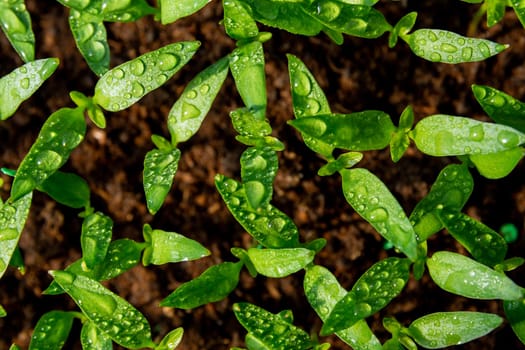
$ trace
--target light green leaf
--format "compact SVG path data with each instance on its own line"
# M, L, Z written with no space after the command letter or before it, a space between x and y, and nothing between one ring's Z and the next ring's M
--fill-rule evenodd
M29 346L29 350L54 349L62 349L68 337L72 327L74 316L74 314L70 312L58 311L51 311L44 314L39 320L35 326L33 334Z
M83 324L81 331L80 338L83 350L112 350L113 348L112 342L111 338L97 328L93 322L88 321Z
M236 40L244 40L254 38L259 34L259 31L256 23L245 6L244 6L242 1L236 0L223 0L224 20L223 22L227 35Z
M112 235L113 220L102 213L98 212L89 215L85 217L82 226L81 238L82 256L85 269L89 270L93 269L97 265L101 264L104 260L108 251Z
M313 261L315 255L314 251L304 248L293 248L271 249L266 249L250 248L248 251L248 255L257 272L264 276L276 278L284 277L294 273L302 269Z
M0 2L0 26L11 44L24 62L30 62L34 60L35 56L35 37L32 29L30 13L27 11L24 0L13 0L9 1L4 1Z
M161 20L161 24L168 24L174 22L179 19L193 14L198 11L212 0L179 0L175 1L171 0L161 0L159 1Z
M180 343L182 341L183 333L184 332L183 328L179 327L169 332L155 348L155 350L172 350L176 348Z

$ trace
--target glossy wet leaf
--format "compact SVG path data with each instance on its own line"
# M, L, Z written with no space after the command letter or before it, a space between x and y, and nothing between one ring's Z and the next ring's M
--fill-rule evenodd
M256 112L248 108L238 108L238 109L231 111L230 115L234 129L243 137L247 137L250 141L254 141L253 144L258 144L260 139L271 134L272 130L271 126L266 119L259 119Z
M232 307L236 317L243 327L256 339L263 345L268 347L269 349L278 350L294 349L298 350L303 349L310 349L313 345L308 334L292 324L284 320L279 316L257 306L249 303L237 303Z
M106 110L116 112L127 108L139 100L146 94L162 85L189 61L201 44L197 41L187 41L170 44L153 51L144 54L136 58L126 62L112 69L104 74L98 81L95 88L94 102Z
M481 175L489 179L499 179L505 177L513 171L523 157L524 155L524 151L520 146L515 148L495 153L472 155L468 157L476 167Z
M13 0L7 1L5 0L0 2L0 26L9 41L20 57L25 62L30 62L35 60L35 37L32 29L30 13L27 11L24 0Z
M476 99L488 116L497 123L510 126L522 132L525 132L525 103L524 103L505 93L489 86L481 85L472 85L472 90Z
M113 348L112 342L111 338L97 328L95 324L91 321L88 321L83 324L80 335L80 339L82 346L82 350L112 350Z
M303 285L306 297L312 307L323 321L327 319L334 307L347 293L345 289L341 287L334 275L325 267L317 265L307 267ZM382 350L381 344L377 338L370 329L365 320L359 320L351 327L335 332L338 337L355 350Z
M505 315L507 320L510 324L514 332L523 344L525 344L525 299L520 299L518 300L508 301L504 301L503 304Z
M337 331L345 329L366 318L374 314L383 308L402 291L409 278L411 261L407 259L392 257L377 262L364 273L353 286L352 290L336 303L325 322L321 330L321 335L327 335Z
M407 42L413 52L418 56L433 62L440 62L454 64L466 62L474 62L484 60L501 52L506 49L508 45L499 44L485 39L474 38L470 38L448 31L436 29L418 29L412 33L400 36L404 40Z
M524 26L525 28L525 3L521 0L509 0L509 1L515 12L523 27Z
M155 8L150 6L146 0L64 0L57 0L62 4L72 9L96 19L97 21L126 22L135 21L146 15L155 14L159 11Z
M291 248L299 246L299 238L298 229L291 219L287 215L271 205L260 207L256 210L251 207L244 186L235 180L231 179L219 174L215 178L216 187L228 208L235 218L246 230L250 235L256 239L259 243L268 248Z
M460 212L473 191L474 184L472 176L467 166L460 164L450 164L441 170L437 178L433 184L428 194L416 205L409 218L414 227L419 242L426 241L430 236L443 228L443 224L439 217L439 212L445 210L452 212Z
M73 8L70 11L69 22L70 28L77 47L92 71L100 77L109 70L110 60L110 55L109 46L107 40L107 33L102 18L94 16L86 12L82 12Z
M163 264L194 260L201 258L210 254L210 251L197 242L182 235L175 232L169 232L157 229L153 230L147 223L143 229L143 233L147 246L144 250L142 262L146 266L150 264L161 265Z
M182 340L184 329L181 327L174 329L167 334L155 348L155 350L172 350L176 348L180 343Z
M172 144L176 144L187 140L196 133L205 117L209 111L228 73L228 57L224 57L205 69L192 79L171 109L168 116L168 126L172 139Z
M273 184L278 168L278 159L277 154L270 146L263 146L261 147L250 147L243 152L240 159L242 184L244 188L248 201L249 205L254 209L268 206L272 197L273 191Z
M459 311L457 312L439 312L426 315L413 321L408 328L409 335L421 346L428 349L437 349L466 343L470 341L481 337L489 333L502 324L502 318L495 314L477 312Z
M86 269L91 270L97 265L101 264L104 260L108 251L112 235L113 221L107 216L100 212L96 212L85 217L82 226L81 238L82 256Z
M392 26L388 23L382 13L370 6L353 4L342 1L324 0L317 0L308 5L303 7L306 13L313 17L323 25L323 30L338 44L342 44L342 40L334 40L334 36L330 35L330 31L341 33L364 38L376 38L380 36L384 33L391 30Z
M330 161L325 165L319 169L318 174L320 176L324 176L331 175L344 169L350 168L360 162L363 157L363 154L358 152L349 152L342 154L335 160Z
M2 277L8 267L18 245L19 240L28 215L32 199L32 194L30 193L11 203L0 203L0 278Z
M144 160L143 183L147 206L149 212L154 215L162 206L171 188L176 171L177 171L181 153L179 149L175 148L165 149L167 150L156 149L152 150L147 153Z
M68 337L73 324L74 314L70 312L58 311L50 311L41 316L34 329L29 346L29 350L54 349L61 349L64 345Z
M395 162L399 161L408 148L410 144L410 140L409 133L414 121L414 114L413 110L411 106L407 106L403 111L400 117L398 129L392 134L390 141L390 147L391 159Z
M425 118L416 124L411 136L415 142L418 149L424 153L433 156L444 156L482 154L494 153L511 149L516 147L525 143L525 135L515 129L505 125L484 122L464 117L444 115L434 115Z
M176 1L170 0L160 0L159 3L161 19L161 24L166 24L174 22L179 19L183 17L189 16L195 13L205 6L205 5L212 0L180 0Z
M5 120L14 114L22 102L29 98L44 82L44 81L51 76L58 66L59 62L58 58L41 59L27 63L17 68L8 74L0 78L0 120Z
M6 311L2 305L0 305L0 318L2 318L6 316L7 316L7 312Z
M398 22L390 32L389 37L389 47L392 48L397 44L398 39L400 35L405 35L409 33L412 29L415 24L417 17L417 12L410 12L401 18Z
M416 235L413 228L404 211L398 202L383 182L372 173L366 169L362 168L346 169L341 171L343 189L343 193L347 201L357 213L367 221L386 239L391 242L394 246L407 255L413 262L417 256L417 246Z
M239 274L243 265L242 262L233 263L229 262L224 262L217 265L213 265L205 271L199 276L181 285L173 292L160 302L160 306L174 307L184 309L190 309L221 300L227 297L235 288L239 281Z
M230 68L235 81L236 87L246 107L252 110L256 117L261 120L265 120L267 102L264 52L261 41L253 41L237 48L230 54Z
M249 248L248 251L248 255L254 266L257 272L264 276L276 278L284 277L294 273L302 269L313 261L315 255L314 251L304 248L293 248L267 249Z
M445 227L448 231L460 244L464 246L474 259L484 264L492 267L497 264L503 262L507 252L507 244L501 235L487 226L463 213L457 213L444 211L438 214Z
M94 103L92 97L88 97L82 93L77 91L70 91L70 97L77 106L85 109L87 113L89 119L98 127L102 129L106 127L106 122L104 114L102 110L99 106Z
M86 123L84 117L83 110L79 108L74 109L66 108L62 108L55 112L47 119L42 128L36 141L35 141L17 169L16 175L11 188L11 201L16 200L38 187L66 162L72 150L78 146L84 137L86 129Z
M40 185L37 189L47 194L56 201L72 208L82 208L88 206L90 202L90 190L86 181L75 173L67 173L60 171L56 171Z
M389 145L392 134L396 129L391 120L388 114L381 111L369 110L348 114L335 114L308 116L292 120L288 122L290 124L301 132L315 139L328 144L333 147L354 151L361 151L382 149Z
M331 113L330 107L327 98L313 75L302 61L295 56L287 53L289 74L294 114L296 118L320 114L327 114ZM303 134L303 138L306 145L314 151L329 159L332 158L333 147L319 139Z
M75 302L89 320L95 324L98 329L109 337L118 344L131 349L135 349L155 346L151 339L151 330L147 320L140 312L125 300L107 289L98 282L85 276L77 275L64 271L49 271L53 278Z
M137 265L140 261L142 251L145 247L143 243L138 243L129 239L119 239L111 242L103 262L95 266L95 268L87 271L83 269L83 260L79 259L66 267L65 271L70 272L76 275L82 275L98 281L102 281L111 279L127 271ZM53 280L49 286L42 294L54 295L63 293L62 288Z
M441 251L434 254L431 258L427 260L427 265L431 276L435 283L441 288L449 292L473 299L491 299L516 300L523 297L523 290L504 274L465 256L451 252Z
M223 4L224 18L223 23L227 35L236 40L243 40L256 37L259 33L259 31L256 23L251 16L250 13L241 0L223 0Z
M500 21L503 17L505 13L506 8L507 0L485 0L486 7L487 13L487 25L490 27L494 25Z

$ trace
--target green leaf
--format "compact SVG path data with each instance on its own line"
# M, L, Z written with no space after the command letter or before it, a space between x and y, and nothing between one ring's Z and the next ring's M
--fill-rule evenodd
M325 322L321 330L321 335L327 335L347 328L384 308L394 298L400 293L408 281L411 262L407 259L392 257L377 262L364 273L353 286L352 290L336 303Z
M343 189L343 193L347 201L353 209L374 227L381 235L409 257L413 261L417 258L417 246L416 235L412 226L403 210L398 202L383 182L372 173L366 169L362 168L346 169L341 171Z
M410 34L402 35L400 37L407 42L413 52L418 56L433 62L440 62L454 64L460 63L481 61L499 53L506 49L509 46L492 42L486 39L468 38L449 31L434 29L419 29Z
M217 265L212 266L205 271L198 277L181 285L173 292L160 302L160 306L174 307L184 309L191 309L213 302L219 301L227 297L235 288L239 281L239 274L243 265L242 262L233 263L229 262L224 262Z
M7 316L7 312L6 311L2 305L0 305L0 318L2 318L6 316Z
M304 291L309 303L323 321L327 319L334 307L347 293L345 289L341 287L336 278L324 267L317 265L306 267L306 273L304 279ZM338 337L355 350L382 350L381 344L377 338L370 329L365 320L360 320L350 327L335 333Z
M216 187L228 208L235 218L246 230L253 237L264 246L268 248L291 248L299 246L299 236L298 229L291 219L284 213L280 211L272 205L268 205L254 210L249 203L245 188L238 182L223 175L219 174L215 177Z
M276 278L284 277L294 273L302 269L313 261L315 255L314 251L304 248L293 248L271 249L266 249L250 248L248 251L248 255L254 266L257 272L264 276Z
M49 271L53 278L75 302L89 321L93 322L98 329L118 344L131 349L135 349L155 346L151 339L151 332L149 324L143 315L128 302L107 289L98 282L85 276L77 275L63 271Z
M412 322L408 329L410 336L421 346L428 349L436 349L465 343L483 336L500 326L503 320L498 315L487 313L460 311L458 312L439 312L426 315Z
M469 298L476 299L491 299L516 300L523 297L523 290L505 275L467 257L456 253L441 251L434 254L431 258L427 260L427 264L431 277L438 286L446 291Z
M101 11L100 14L104 21L117 22L133 22L145 16L156 14L160 11L154 7L151 7L146 0L113 0L111 1L102 1L100 7ZM94 4L96 1L92 1Z
M389 48L393 48L397 43L399 36L406 36L412 29L415 24L417 16L417 12L410 12L401 18L391 31L389 35Z
M268 206L272 197L273 191L273 184L278 168L278 158L276 152L268 145L263 147L251 147L244 151L240 158L242 183L250 206L254 209Z
M111 338L97 328L95 324L90 321L88 321L83 324L81 331L80 338L83 350L112 350L113 348L112 342Z
M469 118L445 115L434 115L425 118L417 124L411 135L416 144L417 148L424 153L433 156L444 156L482 154L494 153L511 149L525 143L525 134L505 125L483 122Z
M83 268L83 260L81 259L74 262L64 270L70 272L76 275L82 275L100 281L109 280L127 271L138 264L140 260L142 250L144 249L144 244L138 243L132 240L126 239L120 239L111 242L104 260L101 264L97 264L93 270L85 271ZM54 280L42 294L53 295L63 293L62 289Z
M149 52L118 66L105 73L98 81L95 88L94 102L106 110L114 112L124 110L139 100L146 94L162 85L187 63L197 50L200 45L199 41L189 41L170 44L153 51Z
M256 23L247 8L244 6L242 1L236 0L223 0L224 19L223 23L227 35L236 40L245 40L257 37L259 31Z
M172 138L172 144L176 144L187 140L196 133L208 112L226 77L228 72L228 58L224 57L198 74L195 78L192 79L185 89L182 94L172 107L168 116L168 128Z
M508 175L518 164L524 155L524 150L519 147L495 153L486 154L470 155L469 158L476 167L481 175L489 179L499 179Z
M500 21L504 17L507 1L508 0L485 0L486 7L487 11L487 26L491 27Z
M288 122L290 124L301 132L315 139L328 144L332 147L355 151L361 151L382 149L389 145L390 140L395 128L388 114L381 111L369 110L348 114L336 114L308 116L292 120Z
M67 173L59 171L56 171L39 186L38 185L38 190L46 193L56 201L72 208L80 208L87 207L90 202L90 190L88 185L84 179L73 173Z
M398 129L392 135L390 142L390 151L392 160L395 162L399 161L408 148L410 144L409 132L412 127L414 120L414 114L413 110L411 106L407 106L403 111L400 117Z
M524 345L525 343L525 299L518 299L520 300L504 301L503 304L505 315L513 330L516 335Z
M4 1L0 3L0 26L7 37L9 41L20 57L25 62L29 62L34 61L35 55L35 37L32 28L30 14L26 8L24 0L14 0L10 1Z
M150 264L160 265L170 263L194 260L210 255L210 251L196 241L174 232L169 232L157 229L153 230L150 225L146 224L143 229L143 233L145 240L148 245L144 251L142 262L146 266Z
M82 226L81 238L82 256L85 269L90 270L104 261L110 245L112 234L113 221L107 216L102 213L98 212L89 215L85 217Z
M195 13L205 6L205 5L212 0L180 0L176 1L170 0L160 0L159 3L161 19L161 24L168 24L174 22L179 19L183 17L189 16Z
M238 108L238 109L231 111L230 115L234 129L242 136L254 141L254 143L258 144L260 139L271 134L272 130L271 126L266 119L259 119L255 111L248 108Z
M325 165L319 169L318 174L320 176L324 176L331 175L344 169L350 168L360 162L363 157L363 154L358 152L349 152L342 154L335 160L331 160Z
M176 148L164 150L156 149L152 150L147 153L144 160L143 183L148 211L153 215L158 212L170 190L172 185L174 176L178 168L178 164L181 154L180 150Z
M509 0L509 1L515 12L523 27L524 26L525 28L525 2L524 4L522 0Z
M236 87L244 103L255 115L257 119L264 120L266 115L267 98L266 89L264 52L261 41L253 41L237 48L230 54L230 68L235 81Z
M70 312L58 311L51 311L44 314L39 320L35 326L29 347L29 350L54 349L62 349L68 337L72 327L74 316L74 314Z
M107 40L107 32L101 17L94 16L82 10L77 10L71 7L69 21L70 28L77 47L91 69L96 75L101 76L109 70L110 60L110 52Z
M59 62L58 58L49 58L45 59L41 59L27 63L22 66L17 68L8 74L0 78L0 120L5 120L14 114L22 102L29 98L43 83L45 80L51 76L58 66Z
M181 327L178 328L174 329L167 334L162 340L155 348L155 350L172 350L176 348L180 343L182 340L184 329Z
M31 192L23 197L12 203L0 203L0 278L3 276L17 248L20 237L31 205L32 196Z
M438 215L440 211L445 210L452 212L460 212L473 191L474 182L471 174L466 165L462 164L451 164L442 169L427 195L418 203L410 215L409 219L413 226L419 242L425 241L433 234L439 231L444 227Z
M47 119L42 128L36 141L34 142L29 151L20 164L11 188L11 201L15 201L38 187L64 164L67 160L72 150L76 148L83 140L86 130L86 124L83 111L79 106L76 109L62 108L55 112Z
M84 95L82 92L75 91L70 92L70 97L77 106L83 108L87 110L87 114L90 120L98 127L102 129L106 127L106 122L104 114L101 108L93 102L93 99Z
M269 312L255 305L247 303L237 303L232 307L235 315L243 327L266 348L276 350L297 349L295 350L310 349L313 345L307 333L284 320L278 315ZM248 346L249 350L252 347Z
M503 92L488 86L482 85L472 85L473 94L480 105L490 118L494 120L496 123L510 126L522 132L525 132L525 103L522 102Z

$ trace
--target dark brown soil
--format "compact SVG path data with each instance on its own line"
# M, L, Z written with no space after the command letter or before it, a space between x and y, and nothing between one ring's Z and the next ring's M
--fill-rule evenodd
M172 42L196 39L202 41L202 48L184 69L164 86L125 111L107 115L108 126L104 131L90 124L84 143L73 153L65 168L84 177L91 186L93 207L111 216L115 222L114 237L141 240L142 225L149 223L155 228L179 232L199 241L212 252L211 256L197 261L156 267L137 267L106 285L141 310L147 316L157 339L175 327L184 326L185 336L179 349L227 349L232 346L242 346L245 332L235 319L231 307L235 301L249 301L275 312L285 309L293 309L296 324L308 332L317 333L322 323L307 303L302 290L302 272L284 279L252 278L243 271L239 285L228 299L189 311L158 307L159 302L180 284L199 275L208 267L222 261L234 261L229 248L250 246L251 240L227 210L215 190L213 180L216 173L239 176L239 157L244 147L236 141L227 113L241 104L229 77L201 129L191 140L181 146L182 156L172 190L163 208L153 217L146 210L141 180L142 162L147 151L152 149L151 133L168 135L165 122L169 110L188 81L197 73L236 47L219 24L222 17L220 2L214 1L194 16L163 27L149 17L131 24L107 24L112 66ZM277 137L285 143L287 149L280 153L280 169L275 183L274 204L294 219L305 242L322 236L328 243L315 261L329 268L346 288L350 288L359 276L376 261L396 253L383 250L382 238L350 208L343 197L339 177L320 177L315 174L323 162L305 147L297 133L285 123L292 118L291 102L285 54L293 53L303 60L314 73L325 91L334 111L345 113L371 109L384 110L396 119L407 104L412 105L418 119L436 113L460 115L487 120L470 91L471 84L487 84L525 101L525 30L510 10L502 22L489 29L480 24L476 36L510 44L510 48L498 56L480 63L453 65L429 63L413 55L403 42L389 50L386 36L373 40L345 37L344 45L338 46L322 35L312 38L294 36L271 28L274 38L265 44L269 107L268 116ZM61 269L80 257L79 237L81 221L76 211L57 204L41 193L36 193L30 215L20 243L26 262L25 276L11 268L0 281L0 304L6 308L8 316L0 320L0 349L6 349L13 342L26 349L34 326L41 315L51 309L72 310L76 307L66 296L44 296L40 294L50 281L47 270ZM73 105L67 94L74 89L92 95L96 80L77 51L69 30L66 11L58 2L27 1L37 40L37 58L58 57L62 61L57 71L33 97L22 105L16 115L0 124L0 167L16 168L30 147L45 119L58 108ZM510 246L509 256L523 255L525 246L524 233L525 195L524 166L520 165L505 179L494 182L475 176L475 191L464 211L495 229L507 222L519 227L520 238ZM426 157L412 147L398 164L393 164L387 151L367 152L361 165L376 173L391 189L408 213L424 195L440 170L455 159ZM421 281L411 280L406 290L385 309L367 320L383 342L388 335L381 325L383 316L392 315L405 324L429 312L453 310L477 310L503 314L501 302L468 300L439 290L426 275ZM417 26L446 29L464 34L478 6L454 0L427 1L409 0L405 8L401 2L386 1L378 6L392 24L409 11L419 11ZM523 349L507 323L489 335L456 349ZM4 37L0 35L0 77L22 63ZM445 231L429 240L429 252L440 250L464 251ZM76 325L66 348L79 350L78 333L80 328ZM337 337L327 337L333 349L348 349ZM525 286L525 278L522 269L510 274L517 283ZM0 190L2 198L8 198L11 180L2 175L6 183Z

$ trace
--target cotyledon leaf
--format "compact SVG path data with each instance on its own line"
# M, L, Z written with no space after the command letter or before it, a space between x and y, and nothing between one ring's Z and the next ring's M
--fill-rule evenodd
M345 169L340 171L342 177L343 193L348 203L352 206L354 210L366 220L386 239L391 242L397 248L404 253L414 262L417 256L417 244L416 235L411 224L399 203L382 181L369 171L363 168L356 168L354 169Z
M56 201L72 208L78 208L87 207L90 202L90 191L89 186L83 178L74 173L68 173L60 171L56 171L41 184L37 189L47 194Z
M309 303L319 316L323 322L326 321L334 307L347 293L347 292L339 283L335 277L329 270L322 266L317 265L313 265L306 268L306 273L304 279L304 291ZM359 320L351 327L335 332L336 335L355 350L382 350L381 344L377 338L370 329L365 320Z
M313 75L302 61L295 56L288 54L288 66L294 114L297 119L305 116L321 114L327 114L331 113L330 107L327 98ZM303 138L306 145L311 149L328 159L332 159L332 154L334 147L318 139L303 134Z
M176 145L177 143L187 141L190 137L196 133L208 112L226 77L228 72L228 57L224 57L198 74L194 79L192 79L171 109L168 116L168 128L172 138L172 144Z
M287 276L296 272L302 269L313 261L315 255L314 251L304 248L292 248L266 249L250 248L248 251L248 255L256 270L260 274L268 277L279 278Z
M198 11L206 5L206 4L212 0L180 0L176 1L170 0L160 0L159 3L161 18L161 23L166 24L174 22L179 19L190 15Z
M449 31L434 29L419 29L410 34L399 35L403 40L407 42L413 52L418 56L433 62L440 62L454 64L466 62L474 62L484 60L501 52L509 46L497 43L485 39L471 38L465 37Z
M278 159L277 154L270 146L261 146L259 147L251 147L245 150L240 158L242 183L250 206L255 209L269 205L272 197L273 189L273 184L278 168Z
M371 110L347 114L336 114L307 116L289 121L288 123L295 127L301 132L315 139L328 144L333 147L354 151L361 151L382 149L389 145L392 135L396 129L391 120L389 115L381 111Z
M518 300L508 301L504 301L503 304L505 315L513 330L516 335L524 345L525 343L525 299L520 299Z
M94 19L98 22L106 21L115 22L128 22L135 21L147 15L156 14L158 10L148 4L146 0L57 0L63 5L79 12Z
M298 229L291 219L285 214L270 204L264 207L260 207L255 211L249 203L244 187L238 182L223 175L219 174L215 178L216 187L221 195L228 208L236 219L247 231L251 235L264 246L268 248L291 248L299 246L299 238Z
M62 349L68 337L73 324L74 314L70 312L58 311L54 310L46 313L40 318L35 326L29 347L30 350L53 349Z
M112 340L118 344L131 349L135 349L147 347L154 347L155 345L151 339L151 330L147 320L140 312L125 300L107 289L98 282L85 276L77 275L64 271L55 271L48 272L53 276L55 281L66 291L79 307L87 318L96 325L99 330L109 336Z
M487 26L491 27L500 21L503 17L505 13L506 8L507 0L485 0L487 15Z
M82 12L71 7L70 11L69 22L70 28L74 38L77 47L92 71L100 77L109 70L110 56L109 46L107 40L107 35L105 26L101 18L93 16L86 12Z
M249 333L263 344L274 350L281 350L294 349L298 350L305 349L309 349L313 346L308 334L282 318L278 315L272 313L255 305L248 303L237 303L232 307L235 315L241 324Z
M524 103L505 93L489 86L481 85L472 85L472 90L476 99L488 116L497 123L510 126L522 132L525 132L525 103Z
M489 179L499 179L508 175L517 165L524 156L525 154L523 147L517 147L511 149L494 153L484 154L477 154L469 155L469 159L475 166L481 175Z
M46 58L26 63L22 66L17 68L8 74L0 78L0 120L4 120L13 115L23 101L30 97L43 83L45 80L51 76L58 66L59 62L58 58Z
M461 164L450 164L440 171L428 194L418 203L410 215L409 219L413 226L416 233L418 242L423 242L429 237L443 228L443 224L438 215L438 211L447 210L453 212L460 212L473 191L474 182L467 165Z
M250 14L247 8L243 5L242 1L236 0L223 0L224 18L223 22L227 35L236 40L250 39L256 37L259 33L259 31L256 23Z
M172 186L174 176L178 168L178 164L181 154L180 150L176 148L170 149L155 149L148 152L145 157L144 162L143 183L148 211L152 214L155 214L161 207Z
M525 27L525 2L522 0L509 0L516 14L522 25L523 26Z
M32 194L31 192L12 203L0 203L0 278L2 277L6 270L18 244L31 204L32 198Z
M99 212L96 212L85 217L82 224L81 243L83 262L87 270L93 269L96 265L101 264L104 260L108 251L112 235L113 222L111 218Z
M509 278L504 273L494 270L489 267L460 254L446 251L435 252L432 257L427 260L427 264L431 278L438 286L446 291L469 298L476 299L490 299L517 300L523 297L523 289L517 285Z
M82 348L84 350L112 350L113 346L111 338L97 328L95 324L91 321L86 321L83 325L81 330L80 337Z
M34 60L35 56L35 37L32 28L30 15L26 8L24 0L5 0L0 2L0 26L13 47L17 52L24 62L30 62Z
M418 122L411 134L412 139L414 140L418 149L424 153L433 156L445 156L479 154L494 153L514 148L525 143L525 134L515 129L505 125L483 122L469 118L439 114L427 117Z
M195 53L200 45L199 41L187 41L170 44L126 62L114 68L107 72L100 78L95 87L94 102L109 111L119 111L127 108L139 100L146 94L162 85L188 62Z
M11 201L15 201L39 186L65 163L73 149L77 147L83 139L86 131L86 123L82 107L78 107L74 109L68 108L62 108L55 112L47 119L42 128L37 139L33 144L19 166L11 188Z
M320 333L326 335L352 326L358 321L363 319L377 312L383 308L394 298L400 293L408 281L410 272L411 263L409 259L403 258L391 257L378 262L371 267L360 277L351 290L341 299L336 303L325 322Z
M182 340L184 329L181 327L178 328L174 329L167 334L156 347L155 350L174 350L179 344Z

